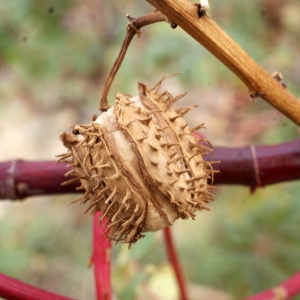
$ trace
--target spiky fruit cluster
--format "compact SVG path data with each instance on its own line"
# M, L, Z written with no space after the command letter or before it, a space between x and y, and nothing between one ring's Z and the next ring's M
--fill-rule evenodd
M139 96L133 98L120 94L116 94L115 105L89 125L76 125L72 134L64 133L60 136L64 144L70 151L66 154L62 155L60 161L68 162L73 169L66 174L79 178L81 182L79 189L85 190L85 195L76 201L88 202L88 209L93 213L102 210L101 221L106 215L109 219L107 235L111 240L133 243L142 237L142 232L155 231L173 224L176 219L181 218L185 219L195 217L195 212L206 208L206 203L213 199L213 194L208 191L213 188L206 183L213 171L209 163L203 161L202 155L208 148L200 145L193 135L193 131L201 127L190 129L181 116L194 107L188 107L176 110L172 108L172 104L184 95L173 98L167 91L158 95L159 82L154 88L149 90L145 84L139 84Z

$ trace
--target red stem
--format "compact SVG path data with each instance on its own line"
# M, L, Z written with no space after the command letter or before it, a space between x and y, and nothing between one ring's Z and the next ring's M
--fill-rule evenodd
M215 168L222 171L215 176L215 183L220 184L238 184L247 185L253 188L266 185L300 178L300 139L272 146L251 146L236 148L214 147L214 160L222 160ZM57 165L55 161L30 162L19 160L14 160L0 163L0 199L22 199L28 196L76 192L77 183L66 186L59 185L66 180L64 175L68 170L67 165L62 163ZM110 257L111 247L110 243L102 234L106 228L102 225L98 228L98 216L94 218L94 242L93 259L95 266L95 275L97 294L98 299L111 299L110 270ZM0 296L10 299L47 299L50 294L53 299L69 299L58 295L52 294L30 286L17 280L1 275L0 280ZM175 271L182 296L182 299L187 299L184 283L168 227L165 231L166 244L169 256ZM300 274L297 273L281 285L282 289L292 297L300 292ZM256 300L263 299L263 295L272 296L279 288L267 291L247 299ZM40 293L47 293L42 296L34 297Z
M0 273L0 297L9 300L42 300L40 299L47 300L70 300L72 299L63 296L52 293L46 291L32 286L28 284L22 282Z
M219 160L222 162L213 166L221 172L215 175L215 184L236 184L249 186L253 189L259 186L264 186L281 182L300 179L300 139L295 140L276 145L268 146L248 146L236 148L220 147L214 147L214 151L213 160ZM76 182L66 186L61 186L61 183L67 180L64 175L69 170L64 162L56 165L56 161L33 161L13 160L0 163L0 199L23 199L29 196L71 193L78 193L75 188L80 184ZM210 160L209 155L204 158Z
M165 242L166 247L170 263L172 264L176 277L180 291L180 295L181 295L180 299L182 300L186 300L188 299L186 287L182 269L181 269L173 241L170 227L166 227L164 230L164 234Z
M110 273L111 251L111 243L103 234L107 228L105 224L108 220L105 218L101 223L99 227L98 225L101 212L97 212L94 216L93 225L93 251L92 260L94 264L95 285L96 285L97 300L109 300L112 298L111 283Z
M277 286L267 290L255 295L249 297L244 300L262 300L283 299L291 299L299 294L300 294L300 271L299 271L288 279L282 283Z
M295 140L275 145L261 146L248 146L236 148L222 147L214 147L214 160L221 160L220 164L213 166L221 172L215 175L216 184L237 184L250 186L251 188L260 187L281 182L300 179L300 139Z
M17 159L19 160L4 161L0 163L0 198L16 200L23 199L29 196L40 195L44 195L66 193L76 193L75 188L80 185L78 182L67 187L61 185L62 182L66 181L64 174L70 170L67 166L67 164L61 163L57 164L56 161L26 161Z

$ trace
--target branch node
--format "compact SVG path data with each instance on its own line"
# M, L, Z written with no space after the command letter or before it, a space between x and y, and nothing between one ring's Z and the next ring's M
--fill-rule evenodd
M204 16L205 14L206 16L206 12L210 7L208 1L209 0L200 0L200 4L196 3L193 5L197 6L197 11L199 19L200 18Z
M261 97L265 94L262 92L257 92L253 90L249 90L249 95L250 101L251 101L253 102L257 100L257 98Z
M285 88L287 87L286 83L282 82L283 78L284 78L281 72L276 71L272 73L271 76L277 81Z
M141 35L141 31L139 30L137 22L136 23L135 19L131 18L132 20L133 21L129 22L127 26L127 30L133 29L133 30L135 33L135 35L136 33L139 39Z

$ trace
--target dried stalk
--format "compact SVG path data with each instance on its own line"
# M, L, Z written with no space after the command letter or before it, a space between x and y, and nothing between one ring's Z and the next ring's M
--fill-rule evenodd
M215 175L215 184L236 184L248 186L252 188L260 187L281 182L300 179L300 139L295 140L276 145L268 146L249 146L237 148L218 147L214 147L214 160L222 162L215 166L220 172ZM20 200L30 196L41 195L75 193L82 192L75 189L80 185L76 180L71 184L66 186L60 186L66 179L64 175L69 170L66 164L60 164L56 165L56 161L32 161L14 160L0 163L0 199Z
M170 263L172 264L177 281L179 287L180 293L180 299L183 300L187 300L188 296L185 282L182 269L181 268L175 248L172 236L170 227L168 227L164 229L164 238L167 251Z
M277 300L284 299L292 299L300 293L300 272L298 272L292 276L288 279L280 284L274 287L262 292L244 299L247 300L256 300L275 299L273 300L279 299Z
M72 299L63 296L48 292L38 288L32 286L10 277L0 273L0 297L9 300L42 300L40 299L47 300L70 300Z
M105 111L111 107L108 103L107 96L110 89L112 83L119 69L124 58L128 48L136 33L139 37L141 33L140 29L145 26L155 23L164 21L168 22L168 18L156 9L154 12L138 18L131 18L128 14L127 17L130 21L127 27L126 37L123 42L121 49L113 66L105 82L101 97L100 104L100 108L99 106L100 111Z
M260 96L300 126L300 101L288 91L277 81L266 72L235 42L211 19L206 15L199 18L198 13L199 7L186 0L146 0L151 4L158 9L170 19L184 30L201 44L214 55L234 73L246 84L250 92L250 96Z

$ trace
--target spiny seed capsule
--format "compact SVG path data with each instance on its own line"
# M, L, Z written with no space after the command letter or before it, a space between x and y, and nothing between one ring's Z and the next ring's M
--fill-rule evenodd
M106 235L111 240L133 243L142 237L142 232L155 231L171 225L179 218L185 219L195 217L195 211L206 209L206 204L214 198L210 190L215 188L207 184L207 179L214 175L211 165L202 159L202 154L210 148L201 145L193 135L193 131L203 127L203 123L195 129L190 129L182 116L194 107L188 107L175 110L172 106L174 102L180 99L183 95L174 98L169 92L158 94L162 80L152 89L148 89L146 85L139 83L139 96L135 97L124 96L120 93L116 95L115 105L90 124L86 125L76 125L72 133L61 133L61 139L69 151L61 156L60 161L67 162L73 169L65 175L78 177L82 185L78 188L85 191L84 195L76 201L89 204L87 210L93 214L100 210L102 211L101 221L105 216L109 219Z

